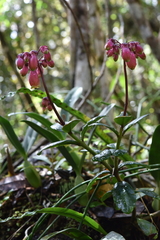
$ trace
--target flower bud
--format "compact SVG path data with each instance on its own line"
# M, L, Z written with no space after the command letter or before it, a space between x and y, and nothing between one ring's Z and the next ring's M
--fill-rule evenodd
M105 45L104 49L105 47L105 50L109 50L114 46L114 42L113 44L112 39L109 39Z
M24 61L22 57L18 56L17 60L16 61L16 66L19 68L17 69L22 69L24 65Z
M45 59L42 59L40 63L45 69L47 67L47 63Z
M35 53L32 53L30 59L29 60L29 64L30 70L34 71L35 70L36 70L38 66L38 62L37 57Z
M49 51L48 53L46 53L44 54L44 58L46 61L50 61L51 59L51 55Z
M53 108L52 108L51 104L48 104L47 109L48 111L52 111Z
M135 52L136 50L136 42L133 41L128 43L128 47L129 47L131 51Z
M48 98L49 97L44 97L42 100L42 104L43 110L47 110L46 109L50 111L53 109L51 104Z
M138 54L138 58L139 57L144 60L146 59L146 56L144 52L140 53L142 54Z
M114 54L113 57L114 61L117 61L119 56L118 54Z
M122 47L122 52L121 53L122 57L124 60L124 61L128 62L130 60L131 52L128 47Z
M135 49L136 53L141 54L143 53L143 47L138 43L135 44Z
M31 56L33 54L37 55L39 53L35 50L31 50L30 52Z
M29 81L31 88L38 88L40 84L40 80L38 76L37 71L31 71L29 75Z
M45 107L48 105L48 98L46 97L45 96L42 100L42 106Z
M28 64L25 64L21 70L20 71L21 76L23 76L27 75L29 69L28 68Z
M42 53L47 54L49 51L48 47L44 45L43 47L42 45L39 49Z
M111 49L106 52L108 57L113 56L114 52L114 49L113 48Z
M41 72L39 68L36 69L37 74L39 78L41 77L41 73L43 73L43 69L40 65L41 70Z
M47 62L48 66L52 68L53 66L54 68L54 62L55 61L51 60Z
M136 66L136 58L134 53L132 52L130 52L130 59L127 63L127 66L131 69L133 70Z
M114 48L114 54L115 54L119 55L120 51L119 52L119 48L120 47L116 46Z
M30 59L31 55L29 52L25 52L24 55L24 59L25 63L28 63Z

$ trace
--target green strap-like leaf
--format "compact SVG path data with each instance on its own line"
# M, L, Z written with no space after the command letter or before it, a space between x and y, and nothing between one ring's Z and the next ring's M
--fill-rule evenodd
M53 132L56 136L57 134L57 137L61 139L61 140L64 139L62 132L61 130L60 132L60 128L56 127L58 128L55 127L54 129L54 125L58 125L58 123L56 123L53 125L54 124L49 121L47 116L38 114L33 112L17 112L15 113L10 113L9 116L20 114L26 115L31 118L39 122L49 130Z
M160 200L160 196L156 193L155 194L154 189L150 190L152 189L144 188L138 188L140 189L136 190L137 196L138 197L139 192L141 194L142 192L144 197L146 195L156 199ZM139 199L141 197L140 195Z
M91 179L86 189L87 194L91 189L93 185L97 180L97 178L99 178L103 176L103 175L107 177L106 178L108 177L108 179L111 175L109 171L107 170L103 170L105 171L102 171L96 175L96 176Z
M78 175L79 171L79 166L78 168L80 161L80 160L78 156L78 155L73 152L72 152L70 147L59 146L58 148L59 150L66 159L68 162L73 168ZM47 139L48 141L53 142L58 142L59 140L53 133L45 129L44 129L36 124L30 121L25 120L24 122L25 122L41 135Z
M73 140L61 140L63 141L59 141L52 143L51 143L42 148L38 153L38 154L42 154L40 153L45 150L50 148L57 147L57 148L63 146L72 144L77 145L79 144L75 141Z
M28 127L23 140L22 144L26 152L27 153L28 153L30 149L33 145L37 137L38 133L35 131L30 127Z
M68 106L73 107L75 103L79 98L82 93L83 90L82 87L75 87L71 89L68 93L64 100L64 104L65 102ZM63 119L64 117L65 121L69 121L69 115L70 115L68 111L63 109L61 109L61 115Z
M107 115L110 111L115 105L116 104L110 104L110 105L106 107L101 111L99 115L93 118L88 121L87 122L83 127L81 134L83 140L85 134L88 129L89 125L91 126L91 124L96 123L97 123L103 118L107 116Z
M160 125L158 125L153 134L151 148L150 146L149 157L149 163L150 165L155 164L160 164ZM155 179L157 183L160 182L160 171L155 171L150 173L152 174L152 175Z
M98 116L91 119L83 126L81 134L83 140L85 134L88 129L90 124L100 121L104 116L105 118L105 115L101 116Z
M30 113L23 113L26 115L34 119L39 122L43 125L49 130L55 134L53 135L55 135L62 140L63 138L63 134L59 131L52 128L53 124L45 117L36 113L28 112Z
M131 166L132 169L134 166L140 166L147 167L147 168L149 167L145 164L137 162L129 161L127 162L123 162L118 165L119 169L125 166Z
M124 132L125 133L128 129L134 125L147 116L149 115L147 114L145 115L144 115L140 117L135 119L126 125L123 130Z
M88 202L88 194L86 193L77 201L79 202L81 206L86 206ZM75 186L76 186L84 182L84 180L81 175L77 175L74 182ZM87 184L83 185L75 189L75 194L78 194L86 190L87 186Z
M99 224L94 220L91 218L87 216L83 217L83 215L83 214L78 212L71 209L69 209L58 207L54 207L52 208L45 208L41 210L39 210L36 212L43 213L51 214L55 214L59 215L64 216L75 219L77 222L81 222L82 218L84 219L83 220L83 224L84 224L90 227L103 234L106 234L106 231L102 228L100 224Z
M0 123L8 138L11 143L22 156L26 159L27 155L26 152L23 147L15 133L9 121L1 116L0 117Z
M73 120L65 124L63 128L62 128L64 132L68 133L72 131L72 129L82 120L77 119L75 120Z
M71 239L82 240L92 240L92 238L87 235L79 230L74 228L69 228L65 229L62 229L64 230L54 232L47 235L41 238L41 240L49 240L50 238L55 236L59 234L63 234L71 238Z
M93 124L89 124L88 127L99 126L104 126L109 129L116 134L117 137L119 135L117 130L114 128L108 125L101 123L91 123Z

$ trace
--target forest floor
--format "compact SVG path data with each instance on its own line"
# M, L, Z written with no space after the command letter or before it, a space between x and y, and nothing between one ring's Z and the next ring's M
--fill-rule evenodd
M41 187L37 189L32 188L27 182L22 172L21 173L11 177L6 177L0 181L0 218L3 219L20 216L26 212L30 212L47 207L53 206L61 196L73 186L74 173L65 170L61 170L53 176L51 175L45 176ZM127 240L142 240L153 239L154 236L146 237L140 230L132 220L132 214L125 214L120 211L115 210L114 207L112 198L110 198L105 201L105 205L101 205L89 208L88 215L100 224L107 232L114 231L122 235ZM0 240L22 240L29 234L31 229L39 218L41 214L37 214L29 217L25 217L18 219L11 219L0 224ZM61 216L46 234L71 227L78 228L79 224L74 220ZM148 197L143 197L143 201L138 200L136 204L136 215L147 213L146 206L149 211L152 211L151 204L151 199ZM89 227L82 225L81 231L85 232L89 236L94 240L100 240L103 236L103 235ZM57 216L49 214L42 226L39 229L33 239L33 240L37 240L40 235ZM79 212L83 212L84 208L77 202L70 206L70 208ZM64 235L60 234L56 236L48 239L63 240L67 240L72 239ZM153 220L157 226L160 226L160 219L158 218ZM64 207L69 203L65 203L60 207Z

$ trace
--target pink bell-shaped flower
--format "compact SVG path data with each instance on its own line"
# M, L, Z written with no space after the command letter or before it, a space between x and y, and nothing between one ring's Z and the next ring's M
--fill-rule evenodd
M118 60L119 54L114 54L113 56L113 60L116 62Z
M144 52L140 53L142 54L138 54L138 58L139 57L143 60L147 59L146 58L146 56Z
M39 48L39 49L42 53L46 54L50 51L49 50L47 46L44 45Z
M38 88L40 84L40 80L38 76L37 71L31 71L29 75L29 81L31 88Z
M47 66L48 65L46 60L44 59L42 59L40 63L45 69Z
M136 53L141 54L143 53L143 47L138 43L136 43L135 46Z
M37 55L35 53L31 53L31 56L29 60L29 66L31 71L33 71L37 69L38 65Z
M105 45L104 49L105 47L105 50L109 50L114 46L114 42L113 44L112 39L109 39Z
M132 71L136 66L136 58L134 53L132 52L130 52L130 59L127 63L127 65Z
M28 64L25 64L21 70L20 71L21 76L26 76L28 72L29 68L28 69Z
M19 55L18 56L16 60L16 66L19 68L17 69L22 69L25 63L24 62L23 58Z
M47 62L48 66L52 68L54 67L54 62L55 61L51 60Z
M24 55L24 59L25 63L28 63L30 59L31 55L29 52L25 52Z
M46 53L44 54L44 58L46 61L50 61L51 59L51 55L49 51L48 53Z
M130 61L131 56L131 52L128 47L122 47L122 49L121 53L122 57L124 60L125 61L127 62Z
M107 51L107 56L109 57L114 55L114 49L113 48Z

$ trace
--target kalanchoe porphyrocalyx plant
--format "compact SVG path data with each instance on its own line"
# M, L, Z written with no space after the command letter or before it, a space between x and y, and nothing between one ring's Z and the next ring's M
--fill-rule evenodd
M42 106L43 110L49 110L49 111L53 110L56 115L58 119L57 122L62 125L63 125L64 127L65 123L60 115L51 99L43 74L43 68L45 68L48 66L52 68L53 66L54 68L54 62L51 57L51 55L47 46L44 45L40 47L38 51L32 50L30 52L26 52L18 54L16 61L16 65L17 67L20 71L21 76L26 76L29 72L29 83L32 89L33 88L38 88L40 85L40 79L42 82L43 86L47 96L42 99Z
M128 103L128 80L126 66L133 70L136 66L137 63L136 60L138 57L144 60L146 57L143 48L138 41L132 41L125 43L121 43L115 39L111 38L107 40L107 41L104 48L105 48L107 56L109 57L113 57L114 61L117 61L120 54L121 52L121 56L123 60L124 71L125 87L126 94L125 95L125 102L124 107L123 116L126 116Z
M136 58L140 57L140 58L144 60L146 57L145 52L144 54L143 48L140 44L140 43L136 41L132 41L127 43L121 43L115 39L112 38L108 40L105 46L107 56L110 57L112 56L115 62L116 61L117 61L120 54L120 52L123 59L126 63L129 68L133 70L136 66Z
M47 46L41 46L38 51L30 50L32 51L28 52L21 53L17 56L16 63L17 68L21 70L20 71L21 76L26 76L28 72L29 74L29 82L32 88L38 88L40 84L41 71L42 73L43 71L43 67L46 68L47 66L52 67L54 67L54 62L51 57L51 55ZM40 53L43 55L39 56L39 54Z

